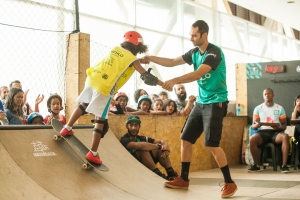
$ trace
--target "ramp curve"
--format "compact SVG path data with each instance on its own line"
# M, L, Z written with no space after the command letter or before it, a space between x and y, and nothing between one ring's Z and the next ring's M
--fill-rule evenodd
M111 131L101 140L100 147L98 151L105 165L109 167L110 172L100 172L93 170L82 170L82 162L70 148L64 140L54 141L52 138L55 133L53 130L46 126L42 129L29 129L30 127L24 125L23 130L0 130L0 160L4 163L0 171L1 178L0 185L0 199L121 199L182 199L195 199L195 195L193 191L174 190L163 187L164 179L159 177L135 160L120 143ZM91 147L92 127L86 127L83 129L75 129L75 134L87 147Z

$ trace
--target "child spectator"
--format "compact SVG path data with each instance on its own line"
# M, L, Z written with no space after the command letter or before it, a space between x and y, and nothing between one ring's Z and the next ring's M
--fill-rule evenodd
M6 116L9 122L9 125L19 125L26 124L26 120L22 110L23 100L24 93L22 89L18 88L11 88L8 94L7 100L5 104L5 110Z
M142 95L138 100L138 104L137 108L146 113L143 114L151 114L150 113L150 111L152 103L151 98L147 95ZM140 113L142 114L144 113Z
M44 123L48 125L52 124L51 123L51 120L54 118L60 121L61 121L62 124L66 124L66 118L64 115L60 114L60 111L63 110L62 104L62 100L61 96L55 93L56 94L51 94L47 101L47 105L48 111L50 114L51 115L47 115L44 119Z
M163 106L163 102L160 98L156 98L155 100L154 98L152 109L153 107L153 111L162 111Z
M151 99L153 103L155 99L159 98L159 95L155 94L151 94Z
M141 89L137 89L134 93L134 99L136 104L135 107L137 107L138 102L139 98L143 95L148 95L148 94L145 90Z
M140 111L127 106L128 100L129 100L127 95L123 92L119 92L115 95L113 105L114 106L110 107L110 113L117 114L125 114L130 112L130 114L141 114L141 112Z
M32 125L44 125L44 123L42 115L37 112L33 112L28 116L27 120L27 124Z
M170 99L166 99L168 100L164 100L161 107L161 110L155 110L151 111L151 114L156 115L177 115L177 107L175 101L174 101ZM163 101L161 99L157 99L159 100L156 103ZM155 107L154 105L153 107Z
M161 91L159 94L159 98L163 100L163 101L167 99L168 99L168 93L165 91Z
M163 106L162 110L166 112L167 114L172 115L177 115L177 106L175 101L170 99L165 100L163 102Z

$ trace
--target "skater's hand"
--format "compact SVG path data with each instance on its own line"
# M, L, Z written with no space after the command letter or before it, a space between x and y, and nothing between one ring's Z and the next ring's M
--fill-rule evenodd
M172 80L169 80L165 82L164 83L162 86L162 88L168 90L168 91L172 91L174 89L172 89L175 84L176 83Z
M144 56L144 57L139 59L140 63L145 64L149 64L150 62L150 57L148 56Z

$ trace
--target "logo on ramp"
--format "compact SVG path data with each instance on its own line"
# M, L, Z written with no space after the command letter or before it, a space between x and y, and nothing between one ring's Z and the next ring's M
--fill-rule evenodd
M35 142L30 143L32 144L34 148L34 152L33 154L35 157L40 156L53 156L58 155L54 153L56 152L46 152L46 150L49 150L48 146L39 141L35 141Z

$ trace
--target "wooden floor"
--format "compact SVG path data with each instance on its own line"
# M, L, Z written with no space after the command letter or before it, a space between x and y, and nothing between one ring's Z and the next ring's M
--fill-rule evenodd
M219 184L223 179L220 170L216 169L190 173L190 186L188 191L170 189L163 186L164 180L147 169L135 160L120 144L112 132L109 132L101 142L99 153L106 166L110 168L110 172L100 172L93 170L85 170L81 169L82 162L63 140L55 141L52 138L55 133L52 129L36 129L34 130L0 130L0 161L2 165L0 168L0 199L121 199L147 199L151 200L170 199L185 199L189 200L200 199L208 200L221 199L220 194L221 188ZM247 166L230 166L232 177L238 186L238 190L232 199L300 199L300 170L295 171L291 168L291 173L287 174L283 174L279 171L275 172L270 168L258 173L247 173ZM89 148L91 141L91 133L90 129L79 129L75 131L77 137Z

